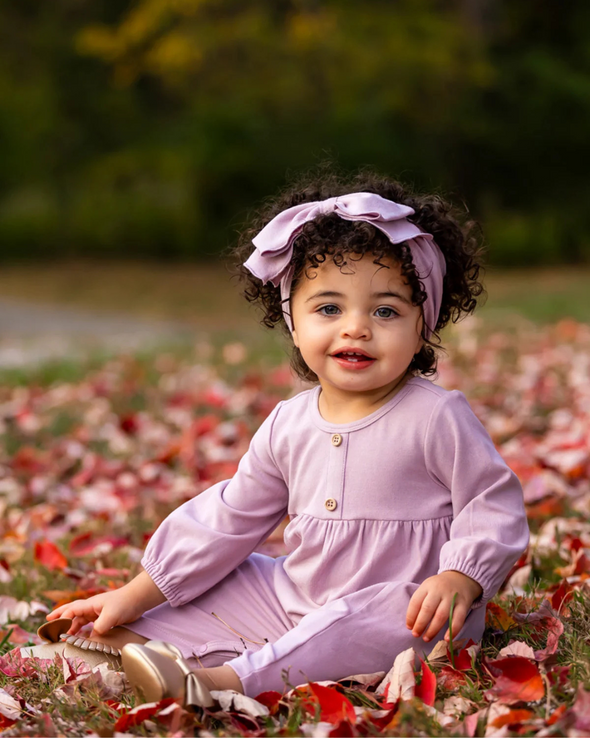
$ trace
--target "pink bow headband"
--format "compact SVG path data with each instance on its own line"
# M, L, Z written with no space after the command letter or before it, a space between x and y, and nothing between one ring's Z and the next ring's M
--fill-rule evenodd
M384 233L393 244L407 242L418 277L424 285L427 297L422 306L425 324L425 336L429 338L437 323L442 298L443 278L446 272L445 258L430 233L425 233L406 219L415 212L411 207L399 204L372 193L354 193L318 201L303 203L287 209L271 220L253 240L255 250L243 265L264 283L272 282L275 287L280 286L285 321L291 333L293 329L291 317L287 309L294 270L291 263L294 241L304 224L323 214L335 213L344 220L369 222Z

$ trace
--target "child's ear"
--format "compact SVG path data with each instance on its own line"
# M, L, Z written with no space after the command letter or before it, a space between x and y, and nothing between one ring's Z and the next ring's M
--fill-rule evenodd
M293 328L292 333L292 337L294 344L297 348L299 348L299 344L297 336L297 333L294 327Z

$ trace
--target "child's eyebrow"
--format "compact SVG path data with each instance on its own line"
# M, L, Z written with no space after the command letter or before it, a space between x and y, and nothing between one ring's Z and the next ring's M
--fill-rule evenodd
M412 305L411 301L399 293L391 291L387 291L387 292L371 293L370 297L382 299L383 298L392 297L396 298L409 305ZM305 301L306 303L312 300L320 298L336 298L343 297L342 293L331 291L320 291L312 295Z

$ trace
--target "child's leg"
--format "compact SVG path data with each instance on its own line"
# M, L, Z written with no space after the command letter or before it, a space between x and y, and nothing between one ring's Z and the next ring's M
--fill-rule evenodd
M413 636L405 624L407 605L418 584L403 582L392 582L372 586L327 604L303 617L295 627L276 641L268 644L256 652L247 652L227 663L227 668L232 668L240 679L246 695L253 697L266 690L284 690L283 671L289 671L289 683L294 686L308 681L335 680L355 674L388 671L399 653L412 646L420 656L428 654L438 640L444 637L447 623L429 643ZM455 637L471 637L476 641L480 639L484 628L485 607L470 612L462 631Z
M125 627L149 640L161 640L171 643L181 650L184 658L197 667L217 667L241 654L246 649L257 650L269 642L275 641L292 628L294 624L285 612L275 592L275 568L281 565L279 561L260 554L253 554L218 584L191 602L179 607L172 607L167 603L160 605Z

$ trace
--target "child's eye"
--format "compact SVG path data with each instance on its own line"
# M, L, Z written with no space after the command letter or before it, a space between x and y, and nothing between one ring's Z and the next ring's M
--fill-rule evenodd
M376 311L377 317L382 318L390 318L399 314L392 308L384 306L377 309Z
M335 305L331 304L333 305L326 305L319 308L318 312L319 312L325 315L335 315L339 312L339 308Z

